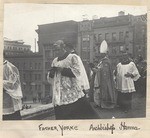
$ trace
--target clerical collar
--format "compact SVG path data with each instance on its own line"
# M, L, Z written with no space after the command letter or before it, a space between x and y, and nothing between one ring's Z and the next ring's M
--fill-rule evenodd
M121 64L124 65L128 64L132 61L128 60L124 60L126 61L121 61Z
M57 61L60 61L66 58L69 54L67 51L63 56L59 57L58 57Z

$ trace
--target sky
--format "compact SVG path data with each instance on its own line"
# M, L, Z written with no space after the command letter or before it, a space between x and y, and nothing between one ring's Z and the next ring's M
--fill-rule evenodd
M117 16L119 11L124 11L126 16L126 14L139 15L147 13L147 8L144 6L133 6L113 5L97 5L99 4L94 5L88 4L89 5L83 4L32 4L27 4L17 3L15 4L5 4L4 7L4 25L3 32L4 32L3 36L8 38L12 40L22 40L27 44L31 45L32 52L33 51L35 51L35 38L37 42L38 40L38 36L35 30L38 29L38 25L51 23L64 21L71 20L78 21L82 21L83 19L83 15L87 15L85 16L90 20L92 19L93 15L97 15L98 18L103 17L110 17Z

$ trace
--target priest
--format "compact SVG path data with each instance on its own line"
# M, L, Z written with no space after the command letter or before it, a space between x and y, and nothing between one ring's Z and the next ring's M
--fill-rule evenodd
M97 106L100 106L102 108L106 108L111 109L109 108L114 108L116 103L116 97L114 85L113 74L111 63L108 57L108 46L106 41L105 40L101 43L100 50L100 54L102 58L97 66L95 79L94 84L95 88L95 92L96 92L94 100Z

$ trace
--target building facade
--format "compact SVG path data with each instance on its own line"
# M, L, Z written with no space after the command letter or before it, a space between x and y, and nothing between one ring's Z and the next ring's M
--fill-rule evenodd
M42 67L43 61L43 56L38 54L33 54L34 53L30 54L25 54L13 56L11 55L7 55L6 59L12 63L18 68L20 75L21 85L22 87L23 97L26 97L26 100L30 101L34 99L32 98L37 98L39 97L44 98L45 96L43 90L43 65Z
M31 51L31 46L29 45L23 44L25 43L21 40L18 40L14 41L16 40L11 40L4 38L4 50L6 55L12 55L10 56L17 55L26 53L30 53Z
M78 52L85 63L92 62L94 62L94 60L98 60L101 58L100 55L99 51L100 45L103 40L106 40L108 44L109 52L109 56L112 62L113 68L115 67L119 60L120 55L121 56L122 52L127 52L132 56L130 57L134 58L139 55L142 55L145 59L146 57L146 48L147 42L146 44L147 32L147 23L145 19L146 19L146 15L135 16L131 15L125 15L124 12L119 12L118 16L114 17L107 18L105 17L99 19L82 21L83 22L79 22L78 31Z

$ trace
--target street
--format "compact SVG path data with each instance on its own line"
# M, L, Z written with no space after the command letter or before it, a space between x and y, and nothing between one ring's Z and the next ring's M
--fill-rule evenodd
M110 119L115 118L113 119L117 118L115 119L119 118L117 119L122 118L141 118L146 117L146 99L145 97L141 97L140 94L136 93L133 96L132 110L131 110L126 113L125 113L120 109L119 108L109 109L96 108L94 107L94 103L91 103L91 105L93 109L94 111L95 109L95 112L99 115L100 119Z

